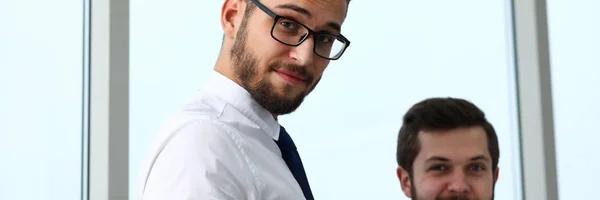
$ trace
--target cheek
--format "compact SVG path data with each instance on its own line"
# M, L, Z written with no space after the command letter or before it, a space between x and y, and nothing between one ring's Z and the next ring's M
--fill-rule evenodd
M317 60L315 64L316 68L316 72L317 72L319 76L323 73L330 62L330 60L323 59L319 57L320 58L316 58Z
M429 199L435 197L444 192L445 184L444 180L438 178L430 177L426 177L414 183L416 188L415 188L419 197L426 198L424 199Z
M275 40L268 34L264 34L252 33L246 42L246 50L251 54L255 56L260 62L260 66L268 66L269 62L274 61L276 57L281 57L281 55L285 55L286 51L289 51L289 48Z
M485 177L487 178L482 178L476 179L472 181L471 186L473 187L474 193L483 198L491 197L491 196L493 193L493 186L494 188L493 182L491 177L489 178Z
M313 68L308 70L308 73L312 75L314 79L313 82L313 87L314 87L318 84L320 80L323 76L324 72L326 69L329 62L317 61L316 61L313 66L314 66Z

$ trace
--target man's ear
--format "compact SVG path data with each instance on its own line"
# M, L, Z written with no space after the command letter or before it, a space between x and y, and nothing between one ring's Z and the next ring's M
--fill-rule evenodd
M499 177L499 168L496 168L496 169L493 174L494 184L496 183Z
M226 0L222 6L221 17L221 23L225 37L232 39L234 38L238 27L244 14L245 6L245 0Z
M402 190L406 196L406 197L411 198L412 198L411 189L411 184L410 177L408 171L407 171L400 167L398 167L396 171L397 171L397 175L401 185Z

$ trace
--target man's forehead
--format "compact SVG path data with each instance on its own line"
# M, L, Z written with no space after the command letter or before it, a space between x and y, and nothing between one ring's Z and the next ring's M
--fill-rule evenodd
M425 130L419 131L418 136L420 142L427 143L438 143L459 144L470 145L475 144L479 144L479 142L487 143L487 136L485 130L480 126L473 126L471 127L461 127L452 129L442 130Z
M439 156L451 158L452 157L464 159L479 155L484 155L489 158L490 154L488 150L487 136L482 127L470 127L468 128L460 128L452 130L438 131L425 131L419 132L418 138L419 140L420 151L423 156L422 158L427 159L431 157Z

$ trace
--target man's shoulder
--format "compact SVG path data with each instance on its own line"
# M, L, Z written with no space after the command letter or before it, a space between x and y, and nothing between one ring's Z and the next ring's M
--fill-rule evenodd
M190 117L194 118L201 117L206 117L215 118L221 115L223 110L227 104L227 102L215 95L207 91L199 90L194 96L191 100L186 103L183 107L176 115L177 116Z
M181 189L190 194L203 196L209 194L202 190L198 191L196 187L200 185L208 189L217 186L209 176L220 182L230 180L218 172L225 167L241 179L231 179L235 181L240 181L244 185L252 184L254 180L252 174L245 161L245 157L239 148L232 134L222 122L209 117L201 118L191 119L163 131L156 137L145 158L138 181L139 187L138 194L144 196L160 194L178 195ZM180 184L186 180L193 180L192 185ZM178 189L164 188L178 186ZM182 179L181 175L185 175ZM178 192L176 194L170 192Z
M172 142L173 138L184 138L191 141L201 142L205 142L213 144L217 144L221 142L230 142L236 139L240 139L239 134L251 130L248 125L243 127L244 132L240 130L240 125L250 124L249 119L239 112L236 112L228 102L216 95L208 91L200 90L195 95L190 101L183 106L180 110L173 114L163 123L155 137L153 143L159 146L164 146Z
M168 134L172 134L175 132L179 132L183 130L188 130L192 129L201 130L205 128L212 130L222 125L216 121L222 116L222 111L225 107L226 103L217 97L207 92L200 90L189 100L180 108L176 112L171 114L163 123L158 131L158 136Z
M188 162L213 163L217 160L229 162L236 162L235 157L243 157L235 138L236 138L226 125L216 119L208 117L202 117L204 118L187 119L178 123L169 125L162 129L154 138L144 157L144 167L149 170L155 167L159 160L170 160L169 163L173 163L177 159L184 159ZM238 160L243 162L243 159ZM234 158L233 160L228 158Z
M159 132L156 139L158 143L162 143L166 145L173 142L173 140L178 139L182 142L191 142L199 144L201 143L214 145L232 140L232 133L228 127L214 116L206 115L195 115L195 117L193 118L177 116L171 119Z

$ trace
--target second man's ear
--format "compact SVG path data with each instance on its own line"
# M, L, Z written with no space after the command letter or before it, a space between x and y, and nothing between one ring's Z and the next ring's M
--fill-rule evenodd
M411 185L410 177L408 171L407 171L400 167L397 167L397 170L396 170L398 178L400 182L402 190L407 198L412 198L411 189L412 186Z
M497 167L493 174L494 181L494 185L496 183L499 177L499 173L500 169L498 168Z

